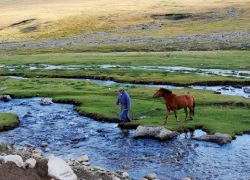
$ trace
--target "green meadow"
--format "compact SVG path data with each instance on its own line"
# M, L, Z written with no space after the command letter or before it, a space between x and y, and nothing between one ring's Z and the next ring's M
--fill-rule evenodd
M83 115L93 118L100 121L117 122L117 118L120 110L115 104L117 97L117 90L120 85L103 85L89 81L65 79L69 77L75 77L79 73L77 77L84 77L88 71L74 70L34 71L20 67L11 72L7 71L0 71L2 75L23 75L29 77L28 79L14 79L3 76L0 77L2 91L0 91L0 94L8 94L15 98L42 97L52 97L54 102L76 104L76 111ZM38 66L40 64L63 65L77 65L82 64L87 65L98 64L133 65L133 66L154 64L158 66L181 65L177 62L183 58L183 66L194 67L198 67L201 62L208 68L232 69L236 70L242 67L250 69L247 59L249 52L237 52L241 58L239 62L229 63L226 59L230 57L231 52L223 52L224 56L219 56L219 52L199 52L195 53L191 52L174 52L170 54L177 57L175 61L171 61L164 55L167 53L151 53L148 55L144 53L139 54L133 53L129 55L120 53L116 54L62 54L19 56L1 57L0 64L5 65L20 65L34 64ZM233 136L240 134L246 133L250 131L249 109L250 105L250 99L236 96L222 95L215 94L211 91L199 90L186 88L173 90L176 95L187 93L192 94L196 99L195 119L184 124L184 110L178 110L180 125L176 124L173 113L170 114L168 125L163 125L169 129L181 131L200 128L211 134L216 132L227 133ZM132 101L132 109L130 113L133 121L124 125L128 128L134 127L141 125L162 126L165 118L165 105L162 98L156 99L152 97L157 88L130 86L124 87L130 94ZM106 70L106 77L103 70L96 68L90 73L99 78L101 77L101 71L104 79L116 73L120 75L118 80L122 80L121 77L125 76L127 82L134 82L133 79L147 78L145 82L150 82L150 73L144 70L132 71L127 72L126 76L121 74L126 71L116 69L112 70ZM186 82L185 78L186 74L177 74L173 77L171 73L164 77L159 74L150 71L154 76L155 79L163 78L167 83L171 78L181 84ZM249 82L249 80L240 78L228 77L229 81ZM208 80L211 76L204 76L200 75L200 83ZM228 78L224 77L214 76L215 79L219 78L222 82ZM203 61L198 58L191 58L194 56L203 57ZM6 114L0 114L1 121ZM11 119L17 119L13 115ZM208 54L205 59L204 54ZM96 72L100 71L100 76Z
M218 69L238 71L246 71L250 69L249 57L250 53L249 51L204 51L202 52L180 52L158 53L86 53L60 54L49 54L2 56L0 59L0 66L16 66L14 72L4 68L0 71L0 75L5 76L12 75L28 77L65 78L88 78L112 80L120 82L146 83L165 84L183 85L200 84L204 85L225 84L225 82L232 84L241 84L250 85L250 78L245 78L245 79L233 76L212 76L199 75L200 69ZM197 71L190 71L190 73L185 73L185 70L168 72L164 70L156 68L152 70L138 69L132 68L140 66L179 66L184 67L197 68ZM79 66L79 69L54 69L48 70L41 66L42 64L64 66L72 65ZM27 67L22 67L22 65L30 65L37 68L35 69L30 69ZM100 68L99 65L111 65L114 67Z
M101 65L105 64L116 65L139 66L178 66L200 68L215 69L244 70L249 70L250 66L249 61L250 51L177 51L171 52L128 52L106 53L80 53L40 54L18 55L5 56L1 56L0 61L0 65L18 65L39 64L62 65Z

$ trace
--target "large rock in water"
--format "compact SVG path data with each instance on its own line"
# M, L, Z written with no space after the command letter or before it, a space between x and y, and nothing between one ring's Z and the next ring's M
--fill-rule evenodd
M55 155L51 155L49 158L48 165L48 175L53 178L63 180L77 180L77 177L69 165L63 160L59 158L54 156Z
M245 87L243 90L245 93L250 94L250 88Z
M9 96L11 95L0 95L0 100L5 101L3 102L7 102L11 100L13 99Z
M53 103L51 99L42 97L40 101L40 104L43 105L51 105Z
M217 143L221 145L229 143L232 141L232 136L231 136L227 134L216 133L213 135L204 135L194 139L197 139L195 140L204 141Z
M154 173L152 173L147 175L143 178L146 178L148 180L153 180L157 179L157 175Z
M152 138L163 140L169 140L174 138L178 136L179 133L175 131L171 131L163 127L150 127L138 126L135 133L134 137L137 138L139 137Z

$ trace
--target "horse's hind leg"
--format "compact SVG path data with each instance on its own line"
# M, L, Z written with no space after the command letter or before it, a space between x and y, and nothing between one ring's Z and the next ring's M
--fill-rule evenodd
M189 110L190 121L191 120L193 120L194 113L194 109L191 107L189 107L190 112Z
M178 115L177 114L177 110L174 110L175 117L176 119L176 123L179 124Z
M187 107L184 108L185 112L185 118L184 122L187 122L188 112Z

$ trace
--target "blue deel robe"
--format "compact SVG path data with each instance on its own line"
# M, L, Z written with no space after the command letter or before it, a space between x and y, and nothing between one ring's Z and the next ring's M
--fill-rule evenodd
M120 103L121 107L121 111L120 115L118 119L121 121L125 121L130 119L129 116L129 111L131 107L131 100L129 95L125 90L123 94L120 94L119 92L118 98L116 104L119 105Z

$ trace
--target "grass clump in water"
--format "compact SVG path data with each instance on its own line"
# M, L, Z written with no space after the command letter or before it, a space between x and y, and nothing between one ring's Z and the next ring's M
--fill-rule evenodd
M2 131L12 129L16 127L20 124L20 122L17 116L17 115L9 113L0 113L0 131Z

